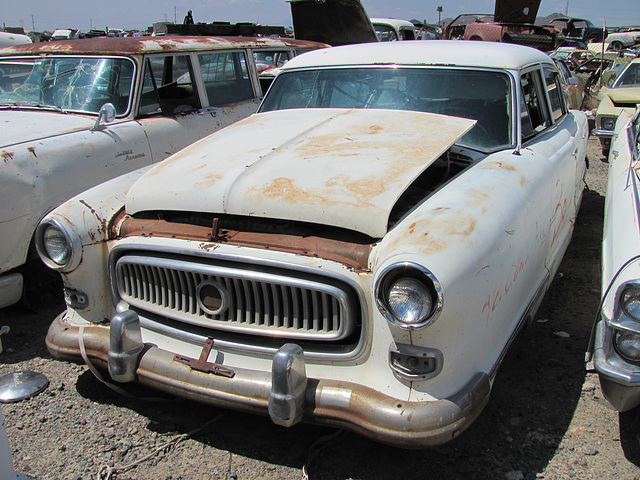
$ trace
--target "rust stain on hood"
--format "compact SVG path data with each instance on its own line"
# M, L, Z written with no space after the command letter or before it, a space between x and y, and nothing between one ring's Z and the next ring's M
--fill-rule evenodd
M354 230L379 239L386 233L390 212L400 195L422 172L476 123L470 120L418 112L386 110L307 109L278 111L255 115L209 137L186 149L150 170L130 189L126 202L127 214L145 211L172 210L254 216L315 223Z

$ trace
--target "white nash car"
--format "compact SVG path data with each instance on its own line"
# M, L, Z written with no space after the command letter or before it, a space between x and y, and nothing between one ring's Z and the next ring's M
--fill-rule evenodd
M78 193L107 180L156 162L220 128L255 113L263 92L254 58L291 58L297 53L327 45L287 39L224 37L165 37L100 38L14 46L0 50L0 190L0 309L21 300L34 311L49 306L63 295L58 275L52 277L37 256L32 240L37 225L49 211Z
M591 349L593 365L599 376L603 394L617 411L627 411L640 404L640 237L638 233L640 218L638 167L640 163L640 109L635 110L623 110L618 118L611 148L605 209L604 231L602 249L602 302L595 328L594 343Z
M46 342L53 357L86 363L106 382L138 382L179 396L224 407L269 415L275 423L288 426L303 420L348 429L385 443L408 447L423 447L445 443L467 428L485 407L499 364L518 331L534 316L568 245L583 192L588 125L584 113L567 110L557 67L545 53L518 45L454 41L363 44L319 50L294 58L281 69L256 114L198 142L154 167L121 177L79 195L54 211L38 226L37 245L43 261L63 274L68 308L51 325Z

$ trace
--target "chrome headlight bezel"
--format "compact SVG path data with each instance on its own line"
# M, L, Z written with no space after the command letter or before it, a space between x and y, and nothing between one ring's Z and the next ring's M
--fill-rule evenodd
M441 285L433 273L421 265L411 262L398 262L385 267L377 277L375 282L374 293L376 304L380 312L390 323L404 329L412 330L422 328L432 324L436 321L443 307L443 295ZM408 283L416 282L424 287L423 294L426 292L429 296L430 305L425 313L416 321L408 321L398 316L390 302L390 292L399 281L410 280Z
M618 355L628 362L636 365L640 364L640 334L627 330L615 330L612 338L613 342L614 348ZM634 355L629 354L634 351Z
M47 218L38 225L35 239L36 249L43 262L49 267L55 270L63 272L68 272L74 270L80 263L82 255L82 243L79 235L76 229L71 226L56 219ZM52 231L49 229L55 229L58 235L58 238L62 238L66 244L67 253L59 260L55 260L47 247L47 232Z
M618 292L618 304L621 311L624 315L630 319L640 323L640 284L634 283L629 283L623 285Z

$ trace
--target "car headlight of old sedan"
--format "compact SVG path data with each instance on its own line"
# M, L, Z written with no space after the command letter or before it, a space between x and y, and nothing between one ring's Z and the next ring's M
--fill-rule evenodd
M620 294L619 298L621 311L620 326L628 326L628 329L620 330L616 331L614 343L616 350L622 357L631 362L640 362L640 285L634 284L630 284L625 287Z
M379 310L390 322L402 328L413 329L424 327L433 323L437 318L442 308L442 292L440 284L435 277L428 269L413 263L404 262L390 265L378 276L375 288L376 301Z
M37 229L36 236L36 246L38 253L45 264L51 268L58 271L67 272L74 270L80 263L82 251L82 246L79 234L74 228L60 221L48 218L41 222Z
M601 121L601 128L604 130L609 130L613 131L615 128L616 118L614 117L603 117Z

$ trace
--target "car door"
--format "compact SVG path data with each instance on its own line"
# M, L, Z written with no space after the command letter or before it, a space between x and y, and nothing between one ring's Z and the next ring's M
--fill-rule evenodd
M520 78L522 99L521 112L521 129L523 137L523 146L520 155L530 157L537 163L536 174L533 182L538 208L535 220L537 231L537 244L543 249L544 263L549 272L554 272L561 260L563 254L569 243L581 196L586 165L583 160L586 146L585 136L585 125L576 121L576 117L572 113L568 113L556 70L544 67L544 69L536 68L522 74Z
M154 162L161 160L192 143L255 112L258 104L257 81L254 82L255 69L245 50L239 49L231 51L216 51L197 53L155 55L144 58L143 79L138 104L138 122L143 126L148 138Z

